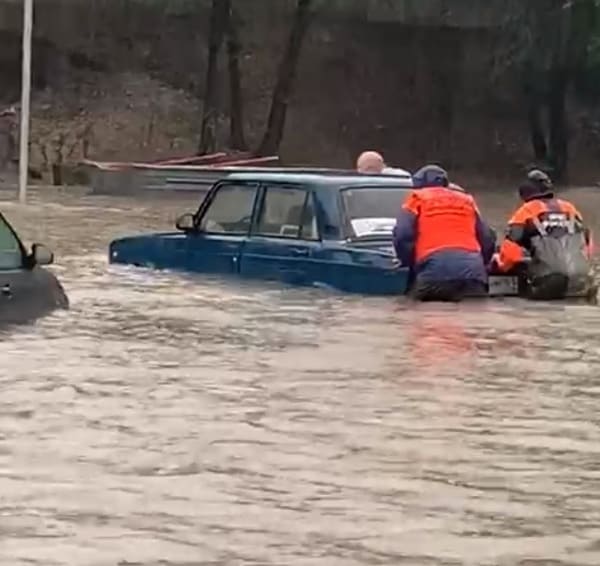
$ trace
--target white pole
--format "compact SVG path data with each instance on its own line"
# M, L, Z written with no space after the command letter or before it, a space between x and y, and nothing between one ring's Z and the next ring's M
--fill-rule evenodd
M31 60L32 38L33 14L33 0L24 0L22 58L22 91L20 121L20 146L19 169L19 199L21 203L26 203L26 196L28 180L29 152L30 101L31 85Z

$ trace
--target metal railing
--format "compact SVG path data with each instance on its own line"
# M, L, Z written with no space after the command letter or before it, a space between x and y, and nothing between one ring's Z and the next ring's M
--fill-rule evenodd
M177 158L153 162L103 162L84 160L81 164L87 169L93 193L105 195L133 195L151 191L182 191L205 192L217 181L236 171L252 171L268 169L270 165L279 163L279 157L275 156L252 158L243 154L233 155L222 153L216 153L211 155Z

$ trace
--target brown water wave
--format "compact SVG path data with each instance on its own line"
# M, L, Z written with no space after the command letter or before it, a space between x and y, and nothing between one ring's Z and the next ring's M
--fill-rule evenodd
M10 565L345 565L597 566L600 562L600 308L571 305L555 307L511 301L445 306L410 306L400 299L375 299L145 271L106 265L106 246L113 237L138 231L169 228L176 214L194 206L192 199L102 199L66 193L37 193L28 207L3 202L2 209L29 241L43 240L58 253L56 268L71 298L72 309L0 336L0 563ZM483 203L502 219L504 203L497 194ZM579 192L580 201L597 197Z

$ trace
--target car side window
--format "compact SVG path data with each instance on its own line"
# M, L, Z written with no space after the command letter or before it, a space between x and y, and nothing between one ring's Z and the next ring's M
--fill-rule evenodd
M19 241L4 218L0 214L0 270L18 269L23 266L23 253Z
M319 236L312 192L303 189L280 187L267 187L259 216L256 235L283 237L307 240L317 240Z
M246 234L250 227L257 190L256 186L230 184L219 187L200 221L200 230L209 233L238 234Z

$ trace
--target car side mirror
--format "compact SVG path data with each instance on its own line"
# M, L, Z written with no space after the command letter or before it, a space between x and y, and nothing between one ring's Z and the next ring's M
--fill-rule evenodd
M44 245L36 243L32 245L32 252L31 256L35 265L42 266L51 265L54 261L54 256L52 252L47 248Z
M189 232L195 230L195 219L194 215L190 213L186 213L178 217L176 221L176 228L181 231L185 232Z

